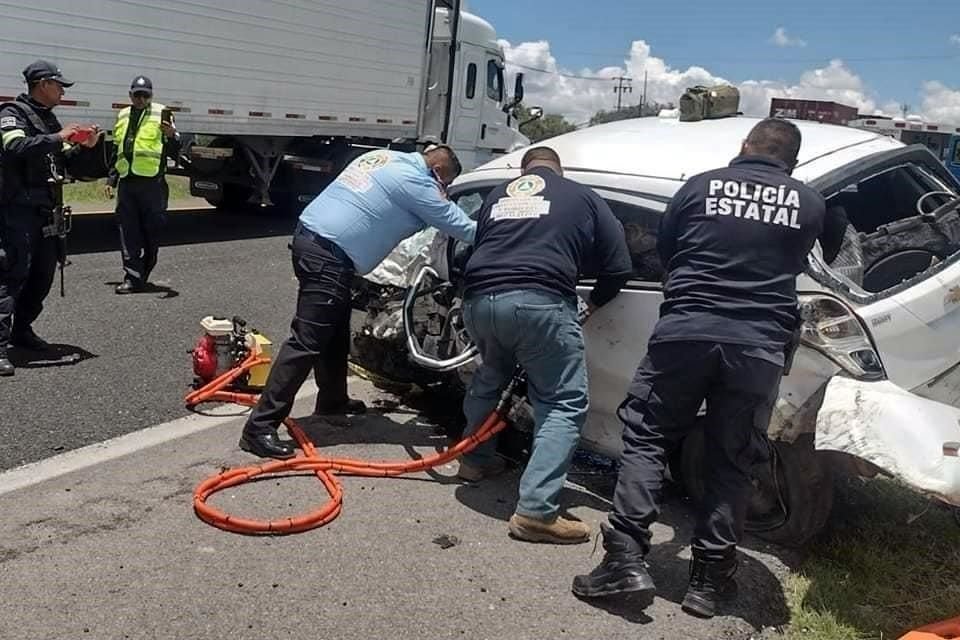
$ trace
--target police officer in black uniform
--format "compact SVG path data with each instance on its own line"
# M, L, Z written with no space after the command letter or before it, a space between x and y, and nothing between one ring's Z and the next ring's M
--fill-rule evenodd
M689 587L682 605L686 612L703 617L713 617L719 602L735 596L736 545L741 535L749 493L751 467L768 459L767 429L786 359L790 357L799 323L795 277L805 268L807 255L824 229L825 203L819 194L791 177L802 139L796 126L784 120L766 119L754 126L731 165L693 177L676 193L661 221L657 247L667 272L661 316L619 414L624 424L622 463L609 520L602 528L606 554L598 568L573 580L573 592L583 598L638 591L637 599L651 601L655 588L643 562L650 548L650 527L658 516L664 469L669 454L691 430L703 401L707 402L704 495L694 533Z
M50 346L33 331L32 324L41 313L44 301L52 285L58 260L58 238L50 230L54 209L62 203L62 178L75 164L79 166L93 160L87 150L96 146L100 133L95 127L83 128L74 123L63 128L51 110L61 102L65 89L72 85L52 63L39 59L22 71L29 90L0 108L0 132L2 136L2 193L0 197L0 335L0 376L14 375L14 368L8 358L9 345L40 352ZM82 132L91 133L81 144L73 145L68 141Z

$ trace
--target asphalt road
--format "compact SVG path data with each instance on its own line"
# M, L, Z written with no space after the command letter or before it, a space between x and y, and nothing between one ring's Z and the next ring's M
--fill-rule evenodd
M152 292L118 297L112 290L122 278L118 233L111 215L76 215L69 243L72 264L66 268L66 298L60 298L57 283L34 330L58 347L56 354L33 354L15 350L12 355L18 367L15 377L0 379L0 470L9 468L186 415L181 399L192 381L191 349L201 334L200 321L205 315L239 315L278 343L286 337L297 291L286 244L296 220L265 214L230 214L202 210L170 214ZM80 362L68 363L71 353L80 354Z
M204 477L222 467L253 461L235 448L242 417L208 430L6 493L0 479L0 573L0 598L11 605L0 621L0 637L191 638L545 638L751 638L788 622L781 582L790 559L784 553L752 540L740 575L743 598L730 614L711 622L690 619L678 610L685 586L691 514L686 504L675 498L665 508L651 564L662 598L642 614L627 601L586 605L568 593L571 576L591 568L602 557L588 545L566 548L527 545L508 540L504 528L516 497L516 471L504 480L472 487L451 481L452 467L405 481L346 479L347 505L339 521L321 531L269 540L224 534L197 521L190 508L191 489ZM54 294L35 329L64 353L81 353L81 361L70 364L17 351L18 375L0 382L0 471L187 416L181 400L193 378L189 351L201 333L199 322L204 315L240 315L277 342L285 338L297 291L286 244L295 221L266 215L231 215L206 210L171 214L152 292L125 297L112 293L121 276L116 230L110 216L89 215L75 218L66 299ZM424 455L444 444L440 428L415 408L403 406L392 413L373 413L349 428L321 426L310 435L334 454L377 459ZM288 489L263 481L217 498L220 504L242 505L243 512L274 517L318 502L315 480L293 479ZM587 469L571 475L574 484L562 500L595 529L609 506L612 476ZM351 387L370 402L398 400L359 382ZM441 535L453 536L459 543L445 550L434 542ZM306 398L295 414L308 413L311 400ZM68 462L53 458L54 471Z
M740 600L722 616L709 621L692 618L679 610L686 584L692 517L684 502L671 498L654 530L655 547L649 558L660 598L643 611L628 597L587 603L570 593L572 576L590 570L603 555L592 543L569 546L534 545L509 539L505 526L516 502L518 471L474 485L456 481L452 465L397 479L343 478L344 506L339 518L324 528L300 534L268 538L225 533L200 522L191 509L193 487L222 468L259 463L235 447L242 418L226 418L199 432L45 480L44 472L60 473L72 458L69 454L31 471L32 485L8 491L9 475L0 477L0 601L4 602L0 637L24 640L60 638L132 639L255 640L269 638L314 639L596 639L705 640L767 638L790 618L780 583L787 569L769 550L748 543L738 574ZM403 460L429 455L445 444L434 423L402 405L385 413L373 413L339 426L308 419L301 421L309 437L329 456ZM210 503L236 516L277 519L318 507L327 497L311 474L286 475L232 488L212 497ZM574 474L560 501L596 531L609 506L611 475ZM370 403L384 396L360 381L352 391ZM305 396L293 411L298 417L310 412L313 399ZM178 429L177 425L164 425L152 432Z

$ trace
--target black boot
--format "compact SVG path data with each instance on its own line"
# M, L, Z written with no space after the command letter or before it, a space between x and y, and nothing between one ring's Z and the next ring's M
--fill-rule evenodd
M716 615L718 606L722 603L727 603L736 599L737 593L737 584L733 577L736 572L738 563L737 558L733 556L728 559L721 561L707 562L701 559L693 558L690 564L690 582L682 604L682 609L692 615L704 618L711 618Z
M125 278L123 282L115 288L115 293L119 295L144 292L146 288L142 282L128 278Z
M14 331L11 342L15 346L32 351L42 352L50 348L50 344L41 338L29 327L20 331Z
M15 368L8 358L8 355L6 347L0 347L0 377L4 377L13 376L15 373Z
M605 554L601 564L588 574L576 576L573 581L572 590L575 595L586 598L593 598L631 592L640 594L644 608L652 603L655 592L655 585L646 568L643 549L632 537L605 524L601 524L601 529Z
M244 450L260 457L266 458L287 459L294 457L296 454L296 449L292 444L280 441L276 433L268 433L256 435L250 435L245 428L239 442L239 447Z

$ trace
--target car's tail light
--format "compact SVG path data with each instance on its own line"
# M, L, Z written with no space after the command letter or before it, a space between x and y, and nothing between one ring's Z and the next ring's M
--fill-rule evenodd
M863 380L880 380L886 377L882 363L859 317L845 304L833 297L822 295L801 295L800 300L800 310L803 321L801 339L802 343L824 354L838 364L850 375Z

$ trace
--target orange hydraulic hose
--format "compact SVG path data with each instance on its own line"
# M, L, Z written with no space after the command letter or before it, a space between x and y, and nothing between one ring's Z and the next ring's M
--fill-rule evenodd
M193 500L194 509L199 518L211 525L226 531L247 534L283 534L296 533L323 526L335 519L341 511L343 498L342 486L336 478L339 474L370 477L391 477L424 471L446 463L473 449L505 428L508 424L498 408L487 418L476 432L445 451L419 460L382 462L320 456L295 419L287 418L283 422L304 453L288 460L280 460L243 468L228 469L202 482L195 490ZM242 484L256 477L293 471L313 471L329 495L329 500L317 510L298 516L266 521L241 518L227 514L206 503L207 499L216 492ZM251 355L240 365L218 377L203 387L187 395L185 401L188 408L207 402L218 401L254 407L259 397L255 394L229 392L224 389L253 367L270 362L270 358Z
M929 640L952 639L960 638L960 618L953 619L926 626L906 634L899 640Z

